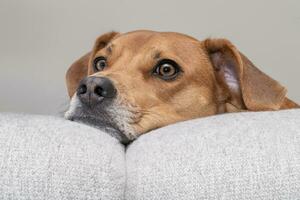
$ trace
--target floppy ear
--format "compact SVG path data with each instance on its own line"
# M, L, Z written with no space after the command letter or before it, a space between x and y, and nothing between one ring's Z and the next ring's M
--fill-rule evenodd
M111 32L104 34L97 38L94 47L92 51L86 54L72 64L68 70L66 74L66 82L69 96L72 97L74 94L77 88L80 81L90 73L92 73L93 72L89 71L89 66L90 60L93 56L94 52L95 53L102 48L104 48L107 44L112 39L119 33L116 32Z
M229 103L238 109L245 109L254 111L263 110L279 110L285 98L286 94L286 89L277 82L265 74L256 67L254 65L248 58L241 53L226 39L208 39L203 42L209 56L214 69L218 84L226 91Z

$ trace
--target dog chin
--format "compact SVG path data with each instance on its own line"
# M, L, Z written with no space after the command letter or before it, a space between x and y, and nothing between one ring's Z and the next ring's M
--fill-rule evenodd
M127 144L134 139L134 132L126 122L126 115L122 118L122 114L126 113L126 111L122 110L120 106L110 104L108 105L97 106L93 106L93 108L83 105L77 97L78 96L74 95L70 103L69 110L65 114L65 119L73 121L80 122L101 130L105 132L118 139L122 144Z

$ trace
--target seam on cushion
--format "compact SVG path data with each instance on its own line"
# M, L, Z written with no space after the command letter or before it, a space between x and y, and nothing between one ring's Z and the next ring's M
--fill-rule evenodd
M122 143L116 142L115 145L122 145L123 152L124 158L124 171L125 169L124 177L125 181L124 179L124 184L123 199L125 199L124 195L126 190L126 185L127 175L126 158L126 154L124 145L120 144ZM113 180L112 178L111 173L109 173L110 168L111 170L113 156L114 150L114 148L111 148L110 157L109 162L106 173L109 175L109 178L111 182L116 180ZM108 189L105 190L108 191Z
M128 147L124 146L124 160L125 164L124 169L125 167L124 171L125 169L125 177L124 188L123 195L123 199L126 200L126 193L128 184L127 183L128 178L126 177L128 177L127 164L127 148Z

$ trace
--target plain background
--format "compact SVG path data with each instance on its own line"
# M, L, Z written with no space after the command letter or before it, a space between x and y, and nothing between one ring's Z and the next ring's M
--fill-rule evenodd
M114 30L124 32L139 29L150 29L160 31L174 31L188 34L201 40L207 37L224 37L229 39L261 69L272 77L279 81L288 88L290 99L300 102L299 84L300 68L300 0L250 0L246 1L238 0L183 1L167 0L152 0L148 1L136 0L75 0L0 0L0 111L21 112L48 114L57 114L62 112L67 108L68 100L64 79L66 70L73 61L90 50L97 36L107 31Z

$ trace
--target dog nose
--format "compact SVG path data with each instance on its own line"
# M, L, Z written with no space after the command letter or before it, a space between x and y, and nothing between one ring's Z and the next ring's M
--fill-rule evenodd
M93 104L102 102L105 99L110 99L116 96L116 90L111 80L105 77L87 77L81 81L77 90L77 95L82 102L88 104Z

